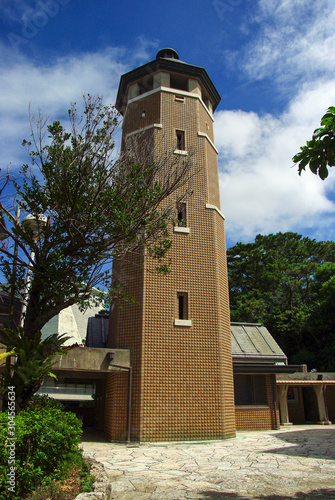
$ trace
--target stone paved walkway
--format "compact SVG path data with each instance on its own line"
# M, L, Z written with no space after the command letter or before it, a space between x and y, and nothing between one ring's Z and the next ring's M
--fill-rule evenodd
M238 432L237 438L221 441L171 443L133 444L129 445L100 442L82 442L85 453L103 463L112 484L112 499L123 500L180 500L184 499L231 500L247 500L330 499L335 500L335 426L294 426L276 431Z

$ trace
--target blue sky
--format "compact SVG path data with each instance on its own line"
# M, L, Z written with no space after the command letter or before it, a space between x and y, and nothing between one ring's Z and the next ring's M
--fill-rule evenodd
M0 166L4 169L11 163L13 170L26 159L21 140L29 136L28 106L39 109L52 120L64 117L70 101L80 101L82 93L103 94L105 102L114 103L120 75L155 58L157 51L164 47L173 47L184 61L206 68L222 98L215 114L215 141L220 153L219 162L222 210L226 217L227 246L231 246L237 241L252 241L257 233L292 231L318 239L335 239L335 172L324 182L308 171L300 178L290 159L310 137L328 106L335 105L335 5L333 0L222 0L173 1L115 2L104 0L2 0L0 6Z

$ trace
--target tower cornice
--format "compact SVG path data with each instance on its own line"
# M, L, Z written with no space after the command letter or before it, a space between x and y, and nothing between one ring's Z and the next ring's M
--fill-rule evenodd
M165 71L185 75L191 78L198 79L205 88L212 102L213 110L214 111L219 103L221 98L217 90L209 76L205 68L189 64L179 60L180 59L164 58L158 58L127 73L121 76L116 102L116 107L121 113L123 108L128 86L137 81L160 71Z

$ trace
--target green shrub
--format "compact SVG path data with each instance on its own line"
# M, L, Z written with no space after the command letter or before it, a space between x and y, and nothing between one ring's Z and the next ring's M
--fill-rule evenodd
M90 474L90 470L91 464L82 457L80 478L81 480L81 492L91 492L93 489L93 485L95 481L94 476L93 478Z
M45 394L35 394L31 399L28 404L28 408L29 410L38 411L39 409L43 407L52 408L56 408L61 410L65 410L65 405L63 404L59 401L53 398L52 398Z
M75 414L61 410L56 403L44 398L32 401L30 406L16 415L15 420L15 441L13 440L10 432L8 411L0 413L0 493L0 500L10 498L21 499L38 485L47 483L51 479L61 477L70 460L81 453L78 447L82 432L81 428L82 424ZM15 493L8 490L8 476L13 455L14 443L15 443Z

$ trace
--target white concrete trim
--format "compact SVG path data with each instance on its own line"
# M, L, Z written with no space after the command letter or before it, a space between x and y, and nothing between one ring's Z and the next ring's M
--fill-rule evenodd
M190 228L186 227L178 226L174 226L173 231L176 233L180 233L189 234L190 232Z
M191 327L192 325L192 321L190 320L175 319L174 322L174 326L180 326Z
M127 134L126 137L128 137L144 131L148 130L152 128L158 128L162 129L163 125L161 124L154 124L156 123L149 125L140 129L138 129Z
M214 122L214 119L204 102L198 94L196 94L189 92L162 86L149 91L139 95L127 101L127 108L130 103L137 101L155 93L161 91L171 93L176 95L180 95L185 97L189 97L198 99L201 103L212 121Z
M242 410L261 410L266 408L269 409L269 406L267 405L263 405L250 404L246 405L235 405L235 409Z
M217 154L219 153L218 149L216 148L214 144L211 140L206 133L200 132L198 132L198 136L203 137L205 137L209 142Z
M221 211L214 205L206 203L206 208L209 209L215 210L225 221L225 217Z
M188 155L188 151L180 150L176 149L175 151L174 149L174 154L183 155L181 156L186 156Z

